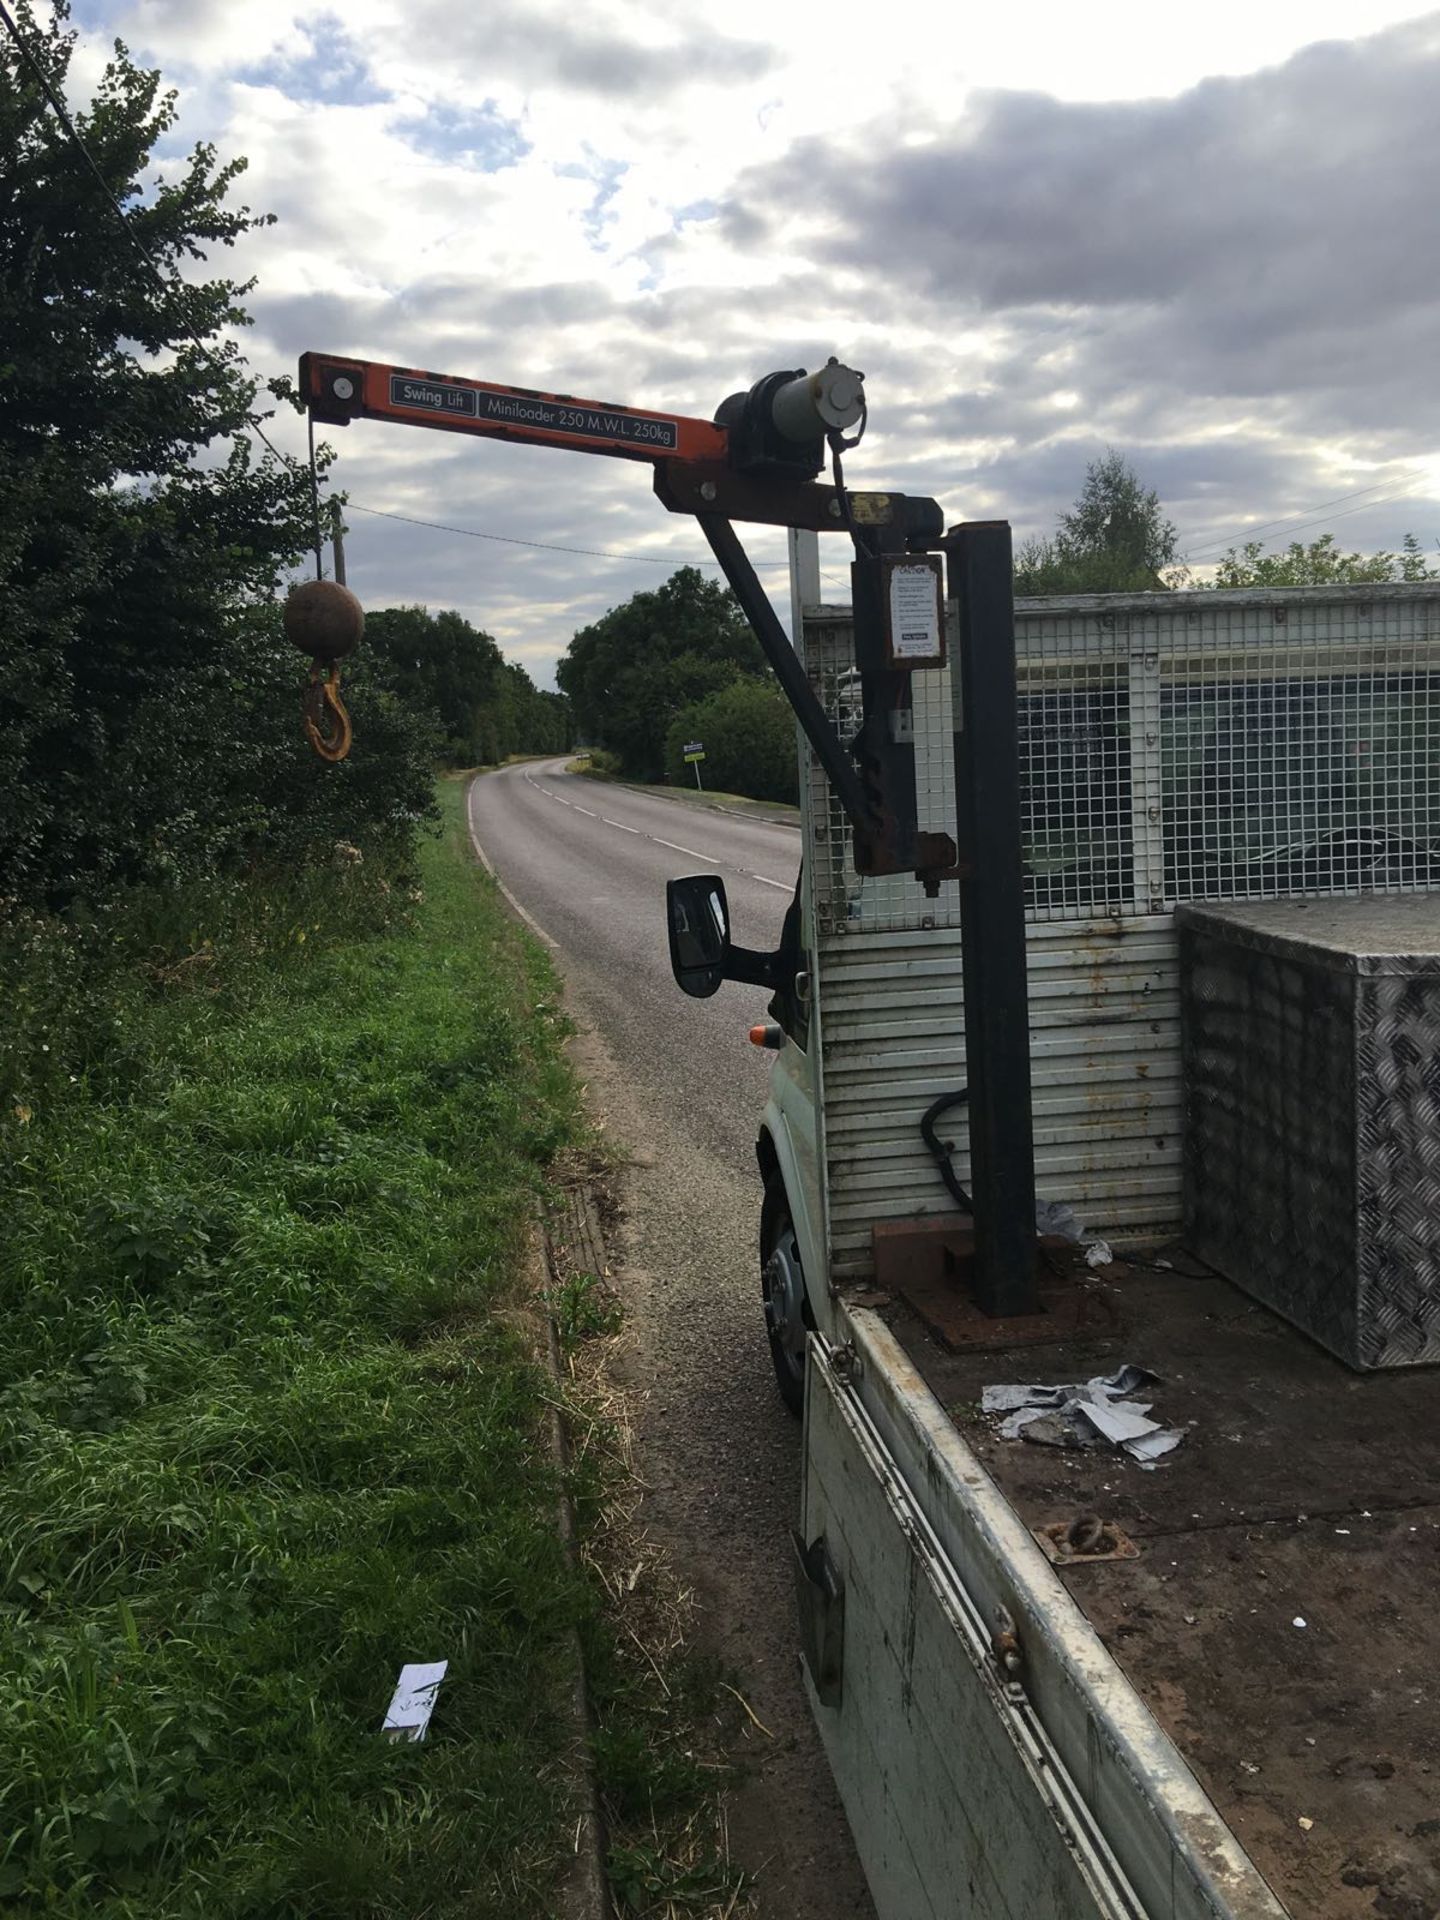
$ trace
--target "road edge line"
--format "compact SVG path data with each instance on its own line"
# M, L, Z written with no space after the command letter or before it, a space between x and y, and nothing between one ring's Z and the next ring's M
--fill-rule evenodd
M475 827L471 802L475 788L483 773L475 773L466 786L464 804L466 825L470 841L478 861L511 909L546 946L558 953L561 944L543 928L516 898L501 878L480 841Z

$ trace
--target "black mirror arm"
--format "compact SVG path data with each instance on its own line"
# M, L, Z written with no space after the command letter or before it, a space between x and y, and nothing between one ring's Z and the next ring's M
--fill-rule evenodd
M732 945L728 947L724 963L724 977L729 980L778 991L783 984L786 968L783 949L767 953Z

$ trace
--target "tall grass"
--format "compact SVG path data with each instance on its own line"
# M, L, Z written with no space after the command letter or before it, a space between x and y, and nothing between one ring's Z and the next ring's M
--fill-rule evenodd
M0 962L8 1016L0 1060L0 1909L99 1918L548 1915L568 1817L562 1710L566 1637L587 1604L555 1541L542 1381L510 1313L522 1233L548 1162L575 1120L546 962L511 933L486 883L458 857L458 788L445 843L426 850L422 886L360 862L277 889L254 885L84 926L12 925ZM450 1659L428 1742L390 1746L377 1733L402 1661Z

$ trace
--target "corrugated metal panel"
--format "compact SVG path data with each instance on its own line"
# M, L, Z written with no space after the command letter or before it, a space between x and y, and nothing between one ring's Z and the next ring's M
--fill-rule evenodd
M1172 918L1048 924L1031 931L1029 971L1037 1188L1042 1197L1071 1202L1086 1222L1114 1234L1168 1233L1179 1220L1181 1103L1177 948ZM870 1271L870 1226L877 1219L952 1210L953 1204L919 1134L919 1120L932 1100L965 1084L959 930L915 934L821 935L819 963L823 1000L831 1257L836 1274L855 1278ZM940 1133L957 1142L956 1165L965 1180L969 1165L964 1113L946 1115Z

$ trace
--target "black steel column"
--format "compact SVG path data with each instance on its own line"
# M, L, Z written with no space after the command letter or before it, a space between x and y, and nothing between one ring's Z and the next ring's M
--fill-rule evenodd
M949 591L959 610L958 658L951 661L955 694L958 839L961 861L970 861L970 877L960 882L971 1177L976 1245L974 1284L977 1303L988 1314L1007 1317L1037 1311L1034 1167L1020 801L1011 532L1007 521L964 523L945 536Z

